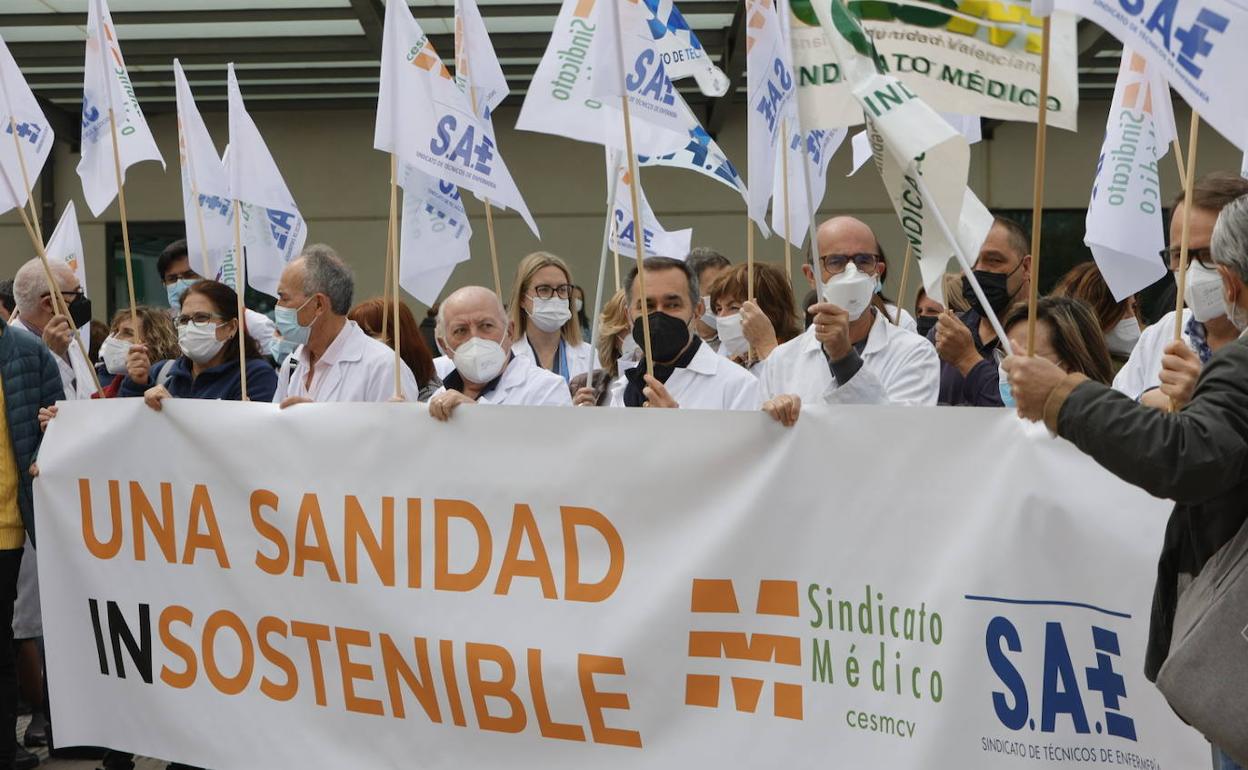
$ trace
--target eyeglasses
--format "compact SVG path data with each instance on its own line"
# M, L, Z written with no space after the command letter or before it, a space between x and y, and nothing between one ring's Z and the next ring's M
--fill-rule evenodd
M820 256L820 262L823 270L834 275L844 272L848 264L852 261L860 272L874 272L879 259L879 255L867 253L857 254L832 254Z
M569 299L573 286L570 284L563 284L556 286L552 286L543 284L532 287L533 292L539 299L550 299L556 295L562 299Z
M1210 270L1217 269L1213 261L1211 248L1188 248L1189 261L1196 261L1203 267ZM1169 249L1164 249L1159 252L1160 257L1168 269L1174 270L1179 266L1181 258L1181 247L1173 247Z
M180 315L175 320L175 325L179 327L185 326L189 324L202 325L209 324L216 320L222 319L222 315L211 313L196 313L191 315Z

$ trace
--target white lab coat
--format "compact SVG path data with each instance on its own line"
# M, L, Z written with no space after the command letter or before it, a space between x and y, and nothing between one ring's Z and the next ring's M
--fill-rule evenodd
M720 355L704 342L699 347L688 367L676 369L664 384L668 392L682 409L727 410L740 410L753 411L761 408L762 398L758 379L736 363ZM609 406L624 407L624 392L628 381L622 373L612 384Z
M1116 376L1112 384L1113 389L1138 400L1146 391L1160 386L1161 363L1164 356L1164 349L1174 338L1174 310L1155 323L1145 329L1126 363ZM1191 350L1195 351L1195 344L1186 330L1192 315L1190 310L1185 308L1183 312L1183 325L1182 338Z
M591 345L586 342L582 342L575 346L565 344L569 372L568 379L590 372L594 367L595 358ZM518 357L525 357L529 359L537 366L537 361L526 335L522 335L512 346L512 353Z
M496 387L490 392L478 398L476 403L517 406L572 406L569 384L560 376L536 366L530 358L513 355L507 364ZM434 397L446 391L445 385L435 393Z
M76 333L71 337L67 351L68 359L49 351L57 364L66 400L89 400L96 390L91 366L82 353L77 340L82 338ZM11 320L10 325L23 330L43 340L40 335L22 322L18 315Z
M940 362L934 346L923 338L894 324L877 313L861 356L863 363L858 372L846 383L838 385L835 381L813 326L802 335L776 348L768 358L761 378L764 398L769 399L784 394L798 395L807 404L886 404L920 406L936 406L940 382Z
M387 402L394 396L394 369L395 359L393 349L367 335L354 321L347 321L342 330L312 367L313 373L311 387L305 387L309 366L309 358L304 346L300 346L280 369L274 403L279 403L287 397L302 396L317 402ZM409 367L400 361L402 389L408 401L414 403L418 401L419 388Z

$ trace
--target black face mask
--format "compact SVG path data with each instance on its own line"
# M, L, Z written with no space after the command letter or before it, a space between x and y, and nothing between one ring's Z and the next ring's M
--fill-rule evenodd
M89 323L92 319L92 307L90 299L82 294L77 294L74 299L68 305L71 320L75 329L80 328Z
M916 320L917 326L917 330L920 336L927 337L938 322L938 316L919 316Z
M657 363L669 362L677 358L690 342L690 332L687 322L662 312L656 311L649 314L652 354ZM633 324L632 335L638 346L644 348L644 335L642 318L638 317Z
M1010 293L1008 287L1008 279L1023 266L1020 261L1019 267L1007 274L1003 274L980 270L972 271L994 313L999 317L1009 308L1015 296ZM974 311L981 316L988 316L973 290L969 277L964 275L962 281L963 294Z

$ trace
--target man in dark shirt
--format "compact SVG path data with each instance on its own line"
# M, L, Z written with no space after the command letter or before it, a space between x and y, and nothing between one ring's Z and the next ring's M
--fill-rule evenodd
M964 277L964 293L972 308L959 316L946 309L928 337L935 343L941 361L941 378L938 404L943 405L986 406L1003 406L999 385L998 354L1000 343L984 310ZM1025 299L1028 293L1031 260L1029 236L1021 226L1012 220L998 216L979 252L974 268L975 275L996 316L1001 319L1015 303Z

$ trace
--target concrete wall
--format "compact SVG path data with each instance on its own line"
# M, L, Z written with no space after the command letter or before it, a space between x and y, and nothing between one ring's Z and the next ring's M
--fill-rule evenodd
M388 198L388 160L371 148L374 116L372 112L261 112L254 116L310 226L311 240L331 243L352 263L357 275L357 299L381 293ZM570 261L577 281L592 288L595 279L605 208L605 174L602 148L555 137L514 131L517 110L503 109L495 117L501 150L543 232L540 244L516 215L500 212L494 216L506 289L516 262L522 255L542 247ZM646 169L642 181L652 206L669 229L693 227L695 245L711 246L739 261L745 257L746 223L741 197L705 176L668 169ZM997 126L994 137L972 148L971 186L990 208L1027 208L1031 206L1034 127L1024 123ZM1086 206L1109 103L1095 100L1082 106L1079 133L1051 130L1045 207L1082 209ZM175 116L163 113L149 121L169 168L146 162L131 169L126 187L130 223L182 220ZM846 212L860 217L873 226L886 249L895 256L903 251L903 241L877 173L869 166L849 180L850 151L847 143L832 161L831 178L820 216ZM98 221L89 216L75 169L79 158L58 142L54 153L57 212L72 197L78 207L91 293L96 298L97 316L106 319L105 234L105 223L120 219L115 202ZM456 270L450 285L490 284L490 266L482 205L470 196L467 201L474 229L473 259ZM0 275L9 276L32 254L28 237L15 213L0 217ZM1206 127L1201 136L1199 172L1240 168L1240 156L1232 145ZM718 140L742 170L745 165L744 105L735 105ZM756 258L782 264L784 251L779 239L756 239ZM217 113L205 116L219 149L227 140L225 114ZM1163 164L1163 191L1167 196L1178 189L1175 164L1169 156ZM1185 148L1188 113L1180 106L1179 120ZM889 291L895 291L900 271L891 271Z

